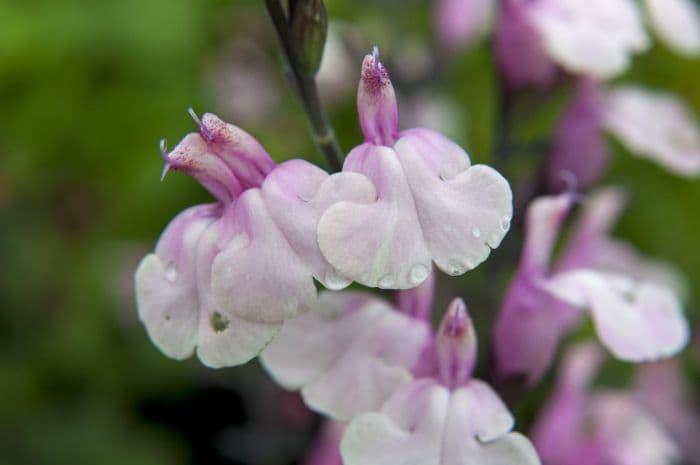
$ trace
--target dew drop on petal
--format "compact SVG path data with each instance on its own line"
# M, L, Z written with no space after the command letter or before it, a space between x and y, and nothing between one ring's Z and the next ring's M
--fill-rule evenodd
M472 234L475 238L479 238L481 236L481 232L479 228L475 226L472 229Z
M415 285L419 284L424 281L427 277L429 273L429 269L426 265L422 264L415 264L410 270L409 274L408 279L410 283Z
M389 288L393 286L394 284L394 278L390 275L384 275L378 282L378 287L383 288Z
M178 273L177 270L175 263L173 261L169 261L171 262L168 262L165 268L165 277L167 281L172 283L176 281Z
M501 222L501 227L503 231L508 231L510 227L510 219L504 219L502 223Z

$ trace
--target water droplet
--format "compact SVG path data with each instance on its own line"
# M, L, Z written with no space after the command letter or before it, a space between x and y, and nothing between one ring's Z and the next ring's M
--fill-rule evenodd
M230 323L230 321L223 315L217 311L214 311L211 316L210 322L212 327L215 332L221 332L227 329Z
M481 236L481 232L479 228L475 226L472 229L472 234L475 238L479 238Z
M501 224L501 229L502 227L503 231L508 231L510 227L510 219L504 219Z
M343 289L349 285L352 281L335 273L332 271L327 273L324 279L324 286L330 290L339 290Z
M177 278L177 269L175 264L173 261L169 261L171 262L168 262L165 268L165 276L166 280L172 283L173 281L174 283Z
M464 264L456 260L452 260L448 262L448 273L455 276L463 274L466 270L466 268Z
M394 284L394 278L390 275L384 275L378 282L378 287L383 288L389 288L393 286Z
M426 265L422 264L415 264L410 270L408 279L410 283L415 285L419 284L424 281L427 277L429 273L429 269Z

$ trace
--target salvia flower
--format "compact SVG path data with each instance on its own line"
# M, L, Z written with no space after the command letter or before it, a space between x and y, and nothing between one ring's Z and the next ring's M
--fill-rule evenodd
M457 144L429 128L399 131L396 98L387 70L379 60L376 52L364 58L358 92L358 109L365 142L351 151L344 162L343 172L365 174L376 187L376 196L373 202L341 201L334 204L322 215L318 229L318 242L326 260L343 275L367 286L398 289L414 287L426 279L434 261L440 269L452 275L461 275L486 259L491 249L497 247L509 228L512 211L512 193L506 180L495 169L482 165L470 166L469 157Z
M668 47L677 53L688 56L694 56L700 53L700 13L696 4L691 0L644 0L649 21L656 34Z
M377 409L397 388L411 380L413 367L419 365L423 352L431 345L431 331L427 319L432 301L432 283L430 279L416 289L402 291L401 304L403 311L398 311L388 303L369 294L349 291L321 294L314 310L285 323L279 334L261 355L262 364L278 383L288 389L299 389L307 405L312 409L339 420L347 420L360 413Z
M580 74L602 79L614 77L624 71L628 66L634 53L646 50L649 42L643 27L642 14L633 0L506 0L503 8L502 25L498 27L495 51L506 77L512 85L546 85L551 71L547 69L547 60L573 74ZM525 61L524 56L536 58Z
M607 89L592 79L580 79L569 104L556 128L552 147L547 164L547 178L551 191L560 192L573 182L579 188L587 188L599 179L608 164L609 153L604 137L605 132L616 138L634 155L652 160L676 175L690 178L700 176L700 132L694 115L684 102L668 92L655 91L633 86L620 86Z
M439 0L436 5L435 29L437 37L442 44L449 49L457 49L469 45L481 37L491 26L497 3L493 0Z
M662 91L652 91L644 88L632 86L621 86L609 90L605 95L605 103L603 121L604 127L623 143L633 154L653 160L678 176L693 177L700 175L700 133L695 116L684 102L672 94Z
M700 444L697 440L700 436L700 417L693 397L692 388L684 376L682 367L678 359L671 359L642 365L638 368L635 397L655 418L659 422L678 445L683 453L685 460L692 464L700 464Z
M569 350L563 360L554 394L545 406L537 419L531 435L544 465L628 465L635 464L672 465L680 458L677 446L651 414L634 397L630 391L615 391L603 389L592 390L590 386L604 356L594 345L579 345Z
M604 104L599 85L591 79L581 78L565 110L555 128L550 151L546 166L549 189L553 192L561 192L571 188L572 183L579 189L587 188L600 179L608 164L609 157L603 129Z
M418 379L402 386L385 402L379 411L362 414L349 423L341 443L341 454L345 465L374 465L378 463L397 463L431 465L484 464L511 464L528 465L540 464L533 446L524 436L512 432L514 419L503 402L488 384L471 377L476 357L476 338L465 304L461 299L454 299L444 317L436 338L436 355L439 374Z
M284 320L298 315L312 306L316 298L313 276L330 288L342 288L351 282L338 274L323 258L316 242L315 231L320 215L337 194L363 202L373 198L374 189L369 181L358 175L339 174L331 176L303 160L292 160L278 166L251 135L206 113L199 123L199 132L187 135L170 153L162 152L166 162L164 173L169 169L182 171L194 177L217 198L218 203L190 208L175 218L163 233L154 252L143 259L136 273L136 289L139 314L156 346L172 358L181 359L190 356L196 348L198 356L206 365L217 367L242 363L253 357L270 341Z
M497 22L494 40L494 55L504 79L509 86L515 88L531 86L536 87L549 87L554 81L557 76L558 68L547 53L543 45L542 40L529 15L530 2L522 0L507 0L502 3L499 18Z
M504 377L523 376L528 384L534 384L549 366L561 338L580 320L581 310L587 310L591 313L600 341L619 359L635 362L654 360L674 355L684 347L688 339L688 328L672 278L659 279L666 274L655 263L642 259L625 243L610 239L607 235L624 204L621 192L611 189L598 193L590 198L573 229L571 236L558 260L551 265L551 255L563 221L575 200L572 193L536 199L527 210L526 236L518 271L506 295L494 329L495 354L498 372ZM613 253L620 257L634 257L629 264L619 261L612 263L604 257Z

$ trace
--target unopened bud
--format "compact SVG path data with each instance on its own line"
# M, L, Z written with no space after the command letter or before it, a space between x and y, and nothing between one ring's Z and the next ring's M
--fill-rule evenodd
M362 131L366 141L379 145L392 146L398 137L398 109L395 92L387 70L379 59L378 47L374 46L372 54L365 56L362 66L361 77L359 84L357 100L359 117Z
M476 335L464 301L458 298L453 300L444 316L437 334L436 347L439 373L443 384L449 388L455 388L466 384L471 378L476 361L477 351L477 344Z
M294 58L299 68L309 75L315 75L320 66L327 35L328 23L327 11L322 0L295 0L289 2L289 11L290 15L292 48L295 54Z

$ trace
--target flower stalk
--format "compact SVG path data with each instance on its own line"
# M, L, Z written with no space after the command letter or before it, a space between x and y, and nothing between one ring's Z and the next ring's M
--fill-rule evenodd
M266 7L274 26L289 68L289 75L296 93L303 107L311 126L312 134L315 143L325 159L331 173L341 171L343 155L325 111L321 103L315 77L317 66L305 66L306 59L299 59L303 54L303 50L298 50L298 46L307 44L297 44L294 40L292 33L291 22L279 0L265 0ZM325 42L325 32L321 34L314 33L321 42ZM316 48L322 50L324 43L316 44ZM319 23L313 23L315 30L319 27ZM325 9L321 15L325 18ZM327 24L321 25L325 29Z

